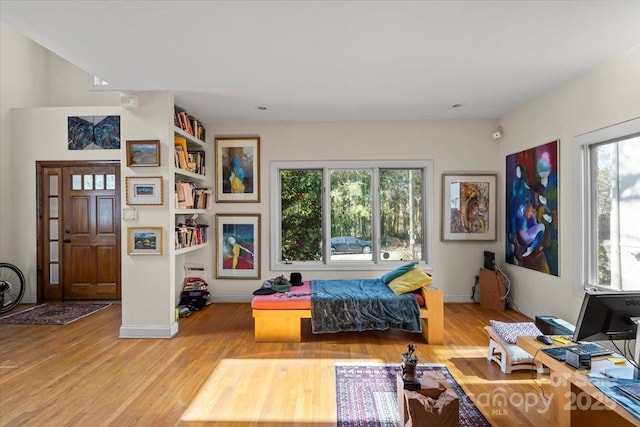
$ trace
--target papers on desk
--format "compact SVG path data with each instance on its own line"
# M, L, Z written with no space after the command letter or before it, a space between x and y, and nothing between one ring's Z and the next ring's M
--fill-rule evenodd
M640 399L637 399L628 394L622 389L635 391L636 397L640 391L640 382L637 380L610 378L600 374L595 373L591 373L587 376L594 386L598 388L605 395L624 408L638 420L640 420Z
M616 388L637 401L640 401L640 384L635 383L637 384L617 384Z

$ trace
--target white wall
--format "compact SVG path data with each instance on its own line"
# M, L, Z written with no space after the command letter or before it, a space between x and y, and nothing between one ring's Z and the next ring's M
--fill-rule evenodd
M263 280L284 273L270 271L269 254L269 241L272 237L269 228L270 189L274 183L269 182L270 162L289 160L336 160L351 159L374 160L405 160L432 159L434 163L434 206L426 206L433 211L434 222L432 227L433 251L434 285L443 288L447 301L471 302L471 288L482 264L483 250L495 251L498 246L495 242L440 242L441 200L441 174L446 171L462 172L467 171L498 172L502 164L499 155L499 144L490 137L498 123L494 121L411 121L407 122L312 123L244 124L207 127L208 137L231 135L259 135L261 139L261 203L216 203L213 210L217 213L260 213L262 220L262 233L261 246L262 256L261 276ZM222 300L237 299L242 296L246 299L260 284L260 280L214 280L214 298ZM337 272L303 271L303 278L321 278L380 277L384 271L373 269L369 271ZM501 239L502 218L498 218L498 234Z
M612 59L583 75L546 93L522 106L502 119L501 124L504 130L504 137L501 141L499 153L501 159L500 170L501 176L505 176L505 156L559 139L559 278L524 268L508 265L504 269L511 279L516 304L520 310L532 316L541 314L557 316L574 323L583 297L574 295L574 261L573 232L579 232L573 220L576 206L572 206L572 168L574 161L571 150L573 137L640 116L640 45L622 55ZM504 263L505 248L502 240L497 259Z
M12 191L15 182L12 171L12 159L15 148L11 136L10 110L15 107L42 106L47 104L46 57L48 52L39 45L17 33L13 28L0 21L0 170L0 261L16 263L20 268L25 267L13 256L13 244L19 236L14 227L14 211L11 207Z
M0 138L0 260L16 264L25 274L27 285L24 302L36 302L35 244L35 160L106 159L120 159L120 151L101 150L85 151L68 151L66 143L66 127L67 113L78 115L102 115L109 112L120 115L120 93L112 91L94 92L89 91L89 75L36 43L18 33L10 26L0 21ZM92 105L113 106L106 108L78 108L74 110L48 107L59 105ZM34 115L16 125L12 118L35 106Z

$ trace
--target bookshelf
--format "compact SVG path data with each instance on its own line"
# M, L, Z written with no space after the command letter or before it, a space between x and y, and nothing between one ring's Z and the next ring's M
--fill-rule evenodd
M177 118L174 124L174 154L172 196L170 203L173 222L172 226L173 234L172 245L176 256L207 247L207 223L206 214L210 211L212 200L212 187L208 185L205 162L207 155L207 149L206 142L193 135L178 125ZM198 154L197 158L189 155ZM176 107L176 118L179 113ZM204 134L203 129L200 134ZM197 219L193 219L195 215Z

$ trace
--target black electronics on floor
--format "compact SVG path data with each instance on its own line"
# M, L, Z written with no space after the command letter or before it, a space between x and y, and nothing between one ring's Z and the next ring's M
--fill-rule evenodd
M487 251L484 251L484 268L490 270L495 270L495 253Z

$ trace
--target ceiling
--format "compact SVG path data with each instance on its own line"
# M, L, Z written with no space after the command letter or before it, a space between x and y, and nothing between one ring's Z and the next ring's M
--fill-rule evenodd
M572 79L612 57L640 44L640 0L574 1L170 1L0 1L0 18L28 37L77 66L109 82L112 87L125 90L168 90L176 93L176 102L206 124L287 121L329 121L459 119L496 119L555 86Z

